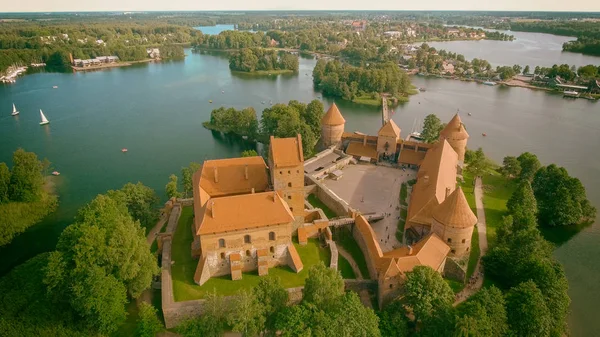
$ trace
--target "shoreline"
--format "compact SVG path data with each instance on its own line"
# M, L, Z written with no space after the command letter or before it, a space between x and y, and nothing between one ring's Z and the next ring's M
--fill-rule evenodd
M114 68L130 66L136 64L152 62L157 61L159 61L163 60L159 58L157 59L147 59L135 61L121 62L111 63L98 65L96 66L82 67L78 67L71 65L71 68L76 71L82 71L97 70Z

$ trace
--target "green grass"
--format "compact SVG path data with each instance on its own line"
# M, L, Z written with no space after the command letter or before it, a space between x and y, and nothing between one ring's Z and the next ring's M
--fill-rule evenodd
M336 235L335 242L350 254L356 263L364 279L369 279L370 277L365 257L357 242L356 242L349 229L345 227L336 230Z
M457 281L446 279L444 279L453 291L455 294L460 292L461 291L462 291L465 286L463 283Z
M193 239L190 228L192 224L192 207L184 207L180 219L173 241L172 257L175 262L172 266L173 288L175 301L183 301L203 298L206 293L215 289L219 295L232 295L243 289L250 289L257 285L260 279L256 271L243 274L242 280L233 281L229 275L209 279L204 285L200 286L194 283L193 278L197 266L198 260L191 258L190 247ZM321 262L328 266L330 262L330 249L320 247L316 239L309 239L307 245L294 244L305 267L300 273L296 273L286 266L281 266L269 269L269 277L279 277L285 288L303 286L310 267Z
M487 235L488 245L492 246L496 236L496 229L501 225L503 216L505 216L507 211L506 203L516 188L515 182L504 177L495 171L494 173L483 176L484 192L483 203L486 216Z
M232 70L232 73L256 76L262 76L286 74L292 74L296 73L296 71L287 69L284 69L280 70L263 70L250 72L240 71L236 71Z
M378 107L382 105L382 101L381 98L375 99L373 99L371 95L362 95L364 96L359 96L355 97L352 101L353 103L365 105L376 106Z
M356 276L350 264L345 258L338 254L338 270L339 270L341 274L343 279L354 279L357 277Z
M476 214L476 206L474 192L474 184L473 175L465 171L463 171L463 176L464 182L461 182L460 185L462 188L469 205L474 213Z
M406 199L407 197L407 185L406 183L402 183L401 185L400 194L400 205L407 205Z
M476 266L480 253L479 241L479 237L477 229L477 226L475 226L472 235L471 247L470 252L468 265L467 270L467 277L466 275L467 280L470 278L475 270Z
M318 199L316 195L312 194L311 194L307 197L308 201L312 206L316 208L320 208L329 219L334 218L338 215L334 212L328 207L319 199Z

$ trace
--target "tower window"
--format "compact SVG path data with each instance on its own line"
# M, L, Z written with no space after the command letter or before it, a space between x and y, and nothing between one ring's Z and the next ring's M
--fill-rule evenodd
M251 254L250 250L246 250L246 256L251 256Z
M451 237L450 239L449 237L447 240L448 243L451 243L452 241Z
M223 239L219 239L218 244L219 244L219 248L225 248L225 240Z
M288 174L291 174L291 172L292 171L288 170Z
M274 241L276 239L276 235L275 232L269 232L269 240Z
M221 253L220 255L221 259L225 259L225 253Z
M287 196L288 200L291 200L292 199L291 195L289 195Z
M251 243L251 239L250 235L245 235L244 238L244 243L248 244Z
M462 239L462 243L465 243L466 241L466 239Z
M273 253L275 252L274 248L272 245L270 248L270 252Z
M451 251L452 254L455 254L456 252L453 248Z
M292 187L292 186L291 182L288 182L288 187Z

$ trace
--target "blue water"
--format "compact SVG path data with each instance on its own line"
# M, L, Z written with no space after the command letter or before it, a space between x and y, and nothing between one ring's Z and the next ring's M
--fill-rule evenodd
M204 26L194 27L195 29L200 30L203 34L212 35L216 35L224 31L231 30L235 30L235 29L234 25L230 24L227 25L223 24L219 24L221 25L211 26Z

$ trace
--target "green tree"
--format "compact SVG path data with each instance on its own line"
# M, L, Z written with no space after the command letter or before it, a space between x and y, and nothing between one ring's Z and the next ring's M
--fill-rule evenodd
M513 216L514 225L522 227L535 227L537 224L537 202L532 188L528 180L523 180L507 201L507 207L509 214Z
M230 310L227 319L228 324L231 326L233 331L240 332L244 336L250 337L258 335L264 326L265 322L265 317L263 313L262 303L259 303L256 297L249 291L242 290L233 298L233 306L234 310Z
M177 176L173 174L172 173L169 177L169 181L166 185L165 187L166 193L169 198L179 198L181 195L179 191L178 190L178 183L177 185L178 180Z
M134 219L139 221L142 227L146 228L150 228L157 222L159 215L158 206L160 201L154 190L139 182L136 184L128 183L119 190L111 190L107 192L108 196L116 200L121 204L126 205L129 213Z
M520 155L517 158L520 164L521 170L519 178L521 180L527 180L530 182L532 181L534 176L537 171L541 166L541 164L538 159L537 156L528 152L525 152Z
M594 219L596 215L596 209L591 205L587 199L585 189L578 178L570 177L566 169L553 164L546 167L540 168L536 173L532 185L539 209L538 215L539 223L544 226L561 226L580 223L580 222Z
M183 189L183 193L185 197L189 197L193 192L193 176L197 171L201 169L202 166L203 165L195 162L191 162L187 167L182 167L181 172ZM243 152L242 155L243 157Z
M303 295L303 302L311 303L321 308L327 309L333 307L337 299L343 295L344 291L344 282L339 272L335 270L326 267L322 262L310 268L308 277L306 280Z
M56 249L50 256L44 279L51 293L62 294L67 302L92 326L104 333L113 332L124 320L126 315L125 306L127 295L138 297L142 291L149 287L153 276L159 273L155 258L151 253L143 231L138 222L134 221L128 213L126 206L107 196L100 195L79 211L75 223L67 227L60 236Z
M507 315L505 307L505 301L502 292L497 288L493 286L490 288L483 288L463 304L459 307L457 324L455 336L492 336L496 337L505 336L508 331Z
M521 167L520 163L515 156L506 156L503 160L503 165L501 169L502 174L506 177L509 178L514 178L519 176L521 172Z
M245 150L241 152L241 157L249 157L258 156L258 154L256 150Z
M139 306L139 316L137 326L136 335L139 337L155 337L157 333L163 330L164 328L163 324L160 321L157 316L157 310L151 305L143 301Z
M408 320L403 304L399 301L394 301L386 306L383 310L378 313L379 317L379 328L382 336L391 337L405 337L409 335Z
M281 283L280 278L270 277L261 278L257 286L253 290L254 297L261 307L261 311L264 316L264 326L259 329L271 335L275 335L277 330L276 327L277 316L285 309L288 299L288 293Z
M434 114L430 114L425 117L423 124L423 128L421 134L421 136L426 143L432 143L436 142L439 138L439 133L443 130L444 126L439 118Z
M482 148L478 148L469 158L468 164L465 170L475 176L481 176L488 171L492 167L492 163L485 155Z
M10 172L8 167L4 162L0 163L0 204L6 203L10 200L9 199L10 175Z
M381 336L378 324L378 319L373 310L364 306L355 292L350 291L344 294L337 300L336 307L331 311L333 332L331 336L351 336L374 337Z
M31 202L39 200L42 194L42 187L44 183L44 179L42 174L43 166L42 162L39 161L37 155L32 152L27 152L22 149L17 149L13 155L13 164L10 176L10 184L9 191L10 199L14 201Z
M585 78L593 78L597 77L599 71L597 67L593 65L587 65L580 67L577 71L578 75Z
M323 105L321 101L317 100L312 100L306 107L302 113L301 111L301 117L304 121L311 129L314 135L319 135L321 127L321 120L325 114Z
M526 65L523 70L523 74L528 74L530 73L530 69L529 65Z
M451 306L454 300L454 294L449 285L445 282L440 274L428 266L417 266L411 271L406 273L407 279L404 286L405 290L404 302L412 309L415 317L415 321L423 320L433 315L439 310L443 310Z
M209 292L205 298L204 307L203 306L204 311L200 318L185 321L176 328L179 334L185 337L195 337L199 336L214 337L222 337L227 325L227 309L223 297L216 294L216 289L211 292Z
M506 298L507 306L507 314L510 330L517 336L534 336L538 337L542 336L550 336L550 330L552 317L549 309L546 305L542 293L533 281L527 281L511 289L508 293Z

